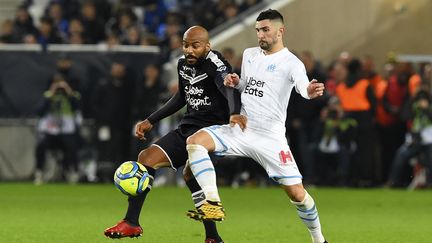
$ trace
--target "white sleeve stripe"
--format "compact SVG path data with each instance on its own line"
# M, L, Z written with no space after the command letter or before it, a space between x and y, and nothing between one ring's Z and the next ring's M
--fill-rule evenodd
M211 51L210 51L208 55L207 54L207 58L209 58L218 68L222 66L225 66L225 63L222 62L216 54Z

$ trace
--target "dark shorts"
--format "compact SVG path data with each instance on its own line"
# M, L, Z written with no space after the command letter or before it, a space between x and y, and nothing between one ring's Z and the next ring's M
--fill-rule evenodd
M173 167L177 169L182 166L184 166L188 158L188 154L186 148L186 139L200 129L202 128L197 126L191 125L181 125L181 126L162 137L153 144L155 144L162 148L170 160Z

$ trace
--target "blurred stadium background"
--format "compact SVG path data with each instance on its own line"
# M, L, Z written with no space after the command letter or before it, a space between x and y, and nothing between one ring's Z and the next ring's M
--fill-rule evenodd
M430 189L408 194L405 190L430 188L432 162L427 153L432 147L431 119L422 127L415 126L412 104L423 98L429 101L427 109L431 113L432 79L432 46L430 42L432 31L432 0L218 0L109 0L0 0L0 175L1 207L10 212L34 204L34 211L41 210L37 205L68 203L61 199L71 191L81 198L80 189L88 192L82 200L92 201L95 208L111 200L120 215L124 206L123 196L112 187L112 175L116 167L126 160L135 160L139 150L174 127L180 115L163 120L154 130L148 142L141 142L132 137L133 123L147 116L176 92L176 61L181 54L182 34L191 25L199 24L210 30L212 48L222 52L237 71L240 67L242 50L256 45L255 18L260 11L270 8L277 9L284 15L286 28L285 45L305 63L309 77L326 83L328 92L324 98L311 102L304 101L292 94L287 122L287 138L309 188L315 188L314 196L319 203L325 233L327 228L334 242L428 242L426 225L428 220L421 218L422 212L408 209L419 208L430 212ZM42 169L37 169L35 151L39 140L40 106L44 99L44 93L59 73L80 95L81 107L76 117L82 117L76 137L78 169L69 169L60 162L63 156L58 149L49 150ZM274 185L254 162L238 158L223 158L216 165L220 185L245 190L244 196L254 192L250 188L257 188L259 196L248 198L252 202L259 202ZM374 94L374 108L359 111L348 110L341 106L337 86L345 81L348 64L357 58L362 65L363 77L369 81ZM156 186L170 186L156 195L149 208L173 193L171 186L184 187L180 174L167 169L158 171ZM332 120L354 119L356 125L348 133L334 126L330 138L325 127ZM422 148L415 156L406 159L400 148L411 148L423 133ZM360 231L339 232L346 216L351 220L352 226L361 225ZM297 222L287 226L286 216L278 232L297 232ZM228 242L266 242L267 236L253 235L247 241L237 238ZM28 241L15 238L7 242L57 242L61 239L38 238ZM0 231L6 235L23 226L25 222L17 222ZM100 224L99 231L118 216L102 220L96 215L94 219ZM380 238L378 231L370 228L379 217L382 232L389 232ZM187 208L189 197L185 189L180 190L181 197ZM262 225L252 225L239 231L260 230ZM73 212L95 213L83 206ZM229 197L235 189L226 188L223 192ZM35 214L30 221L36 224L41 215ZM45 200L40 197L57 193L56 197ZM188 242L201 238L190 233ZM396 221L394 212L406 212ZM415 238L410 230L426 235ZM293 238L293 242L305 242L303 238ZM330 146L332 135L338 145ZM414 141L405 138L407 133L413 135ZM346 212L335 211L350 205ZM64 182L81 186L57 185ZM51 214L43 219L49 224ZM94 237L82 242L96 242ZM101 195L101 201L90 194ZM31 183L47 185L35 187ZM388 191L393 187L404 189ZM233 211L242 209L233 205ZM265 216L262 221L272 221ZM274 242L284 242L282 237ZM367 210L376 206L376 211ZM73 218L67 215L64 221ZM68 237L77 237L71 232Z

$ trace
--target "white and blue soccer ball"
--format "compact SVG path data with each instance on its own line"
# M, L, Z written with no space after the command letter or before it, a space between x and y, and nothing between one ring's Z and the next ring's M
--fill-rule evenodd
M144 165L141 164L134 161L128 161L123 163L119 166L115 172L114 177L114 181L115 185L120 191L126 195L131 196L136 196L142 193L147 187L149 185L150 179L148 172Z

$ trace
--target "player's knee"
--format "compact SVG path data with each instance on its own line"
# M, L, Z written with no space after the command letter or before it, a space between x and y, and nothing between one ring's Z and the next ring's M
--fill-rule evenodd
M188 137L186 141L188 151L191 149L197 149L199 150L204 149L210 152L214 151L215 147L215 145L211 137L207 132L203 131L198 131L198 132Z
M210 137L207 132L203 131L199 131L188 137L186 141L187 145L191 145L195 144L200 145L204 145L209 142L210 139L211 141L211 137Z
M144 149L139 153L138 157L138 161L137 162L142 164L146 166L154 167L156 165L153 162L152 158L151 160L151 155L148 149Z
M306 195L306 192L302 184L298 184L294 185L284 186L283 187L290 200L295 202L299 202L303 201Z
M196 133L190 136L186 139L186 144L188 145L199 144L199 134Z

